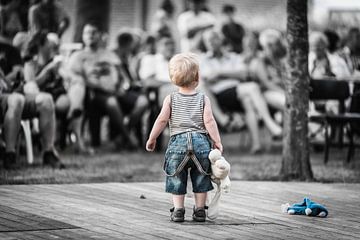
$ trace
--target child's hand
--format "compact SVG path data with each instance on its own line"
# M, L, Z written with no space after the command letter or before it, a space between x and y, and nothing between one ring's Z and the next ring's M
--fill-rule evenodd
M214 146L214 148L217 149L222 153L223 151L223 147L221 143L221 142L216 143L215 141Z
M156 140L148 140L146 143L146 150L151 152L154 151L156 144Z

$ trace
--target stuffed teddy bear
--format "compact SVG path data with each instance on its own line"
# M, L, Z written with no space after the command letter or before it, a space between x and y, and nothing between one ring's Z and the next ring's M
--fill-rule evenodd
M211 150L208 157L211 163L212 174L211 177L213 181L219 185L224 191L224 192L228 192L230 189L230 178L229 180L230 165L221 154L221 152L217 149Z
M308 198L304 198L302 203L296 203L290 206L290 204L288 203L282 205L282 211L292 215L303 215L312 216L325 217L328 215L328 211L325 207L320 204L316 203L312 201Z
M230 165L221 154L221 152L217 149L211 150L208 157L211 163L211 167L212 171L211 177L212 181L216 183L217 187L217 190L208 207L208 218L212 220L216 219L219 213L219 204L222 191L227 192L229 192L231 183L230 182L229 174L230 172Z

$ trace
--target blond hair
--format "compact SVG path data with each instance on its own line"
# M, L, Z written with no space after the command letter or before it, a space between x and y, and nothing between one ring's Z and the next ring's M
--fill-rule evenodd
M172 82L176 85L180 87L188 87L193 86L194 83L198 81L199 75L198 76L199 68L199 64L198 59L196 54L192 53L179 53L181 54L177 54L170 59L169 66L169 75Z
M262 31L259 36L259 41L260 45L264 48L266 48L271 44L275 43L282 40L282 35L280 31L273 29L266 29Z

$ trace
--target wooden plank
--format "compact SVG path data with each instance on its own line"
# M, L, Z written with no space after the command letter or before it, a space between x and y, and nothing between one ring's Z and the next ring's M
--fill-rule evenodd
M45 239L53 237L73 239L91 239L91 231L99 239L148 239L152 238L167 239L287 239L307 239L315 237L319 239L356 239L359 234L359 221L357 217L360 212L358 204L360 185L347 185L308 183L233 182L233 188L231 194L225 194L222 200L221 215L217 221L200 224L189 221L182 224L171 223L169 219L170 195L163 192L163 183L127 183L55 185L7 186L0 189L0 202L4 205L69 224L84 228L82 229L73 229L38 231L30 233L35 238ZM301 200L302 196L309 194L321 203L325 202L331 214L328 218L322 219L303 216L291 216L280 213L280 204L295 199ZM186 199L187 219L191 218L193 199L190 194ZM6 235L6 237L22 237L21 233ZM8 217L16 222L18 219L16 214ZM2 213L10 214L8 210L0 210L0 217ZM348 210L352 205L356 205L350 214ZM146 199L139 199L141 193L145 195Z

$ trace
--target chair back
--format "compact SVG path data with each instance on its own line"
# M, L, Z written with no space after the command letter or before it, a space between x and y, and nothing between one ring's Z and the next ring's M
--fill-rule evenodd
M334 100L345 101L350 95L349 85L348 82L339 80L329 79L323 79L319 80L311 79L310 82L310 100Z

